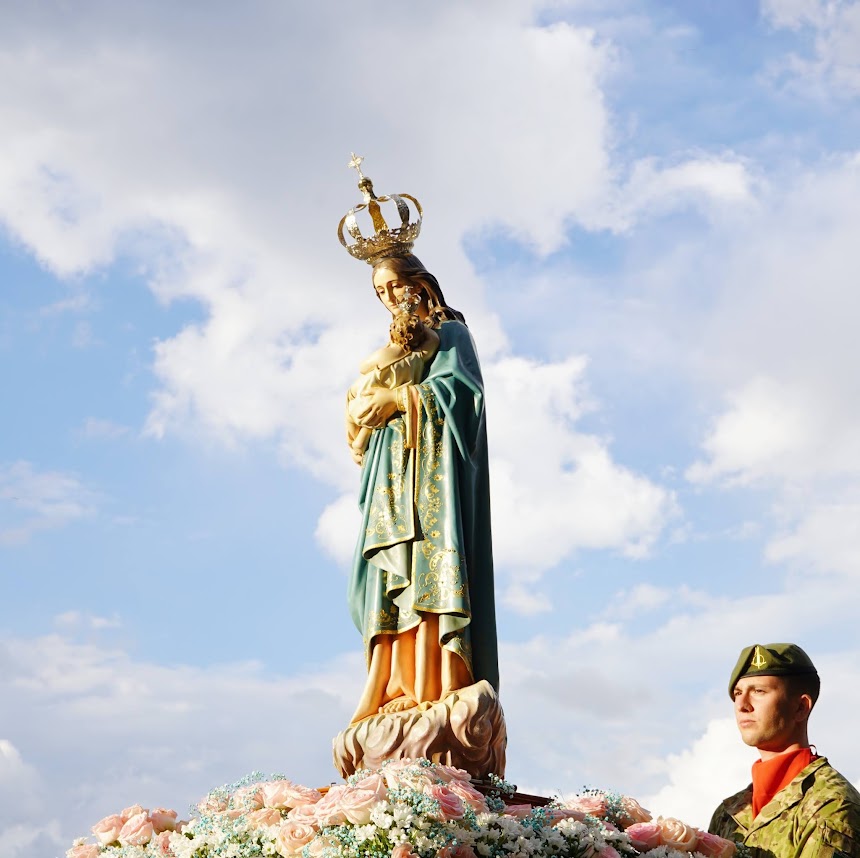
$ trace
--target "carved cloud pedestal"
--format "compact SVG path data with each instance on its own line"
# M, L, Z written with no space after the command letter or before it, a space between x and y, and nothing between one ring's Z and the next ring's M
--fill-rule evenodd
M506 729L503 712L496 692L488 682L482 681L455 692L427 708L413 708L397 713L373 715L351 725L333 740L333 755L335 767L344 778L363 768L376 769L386 760L424 757L434 762L447 764L466 770L476 779L485 779L490 772L503 777L505 768Z

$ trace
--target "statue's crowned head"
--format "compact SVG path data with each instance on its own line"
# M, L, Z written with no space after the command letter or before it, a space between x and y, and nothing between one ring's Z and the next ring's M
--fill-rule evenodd
M436 327L444 320L466 321L462 314L448 305L438 281L411 251L420 232L423 212L419 201L409 194L395 194L379 197L374 194L372 182L361 170L363 158L353 153L347 166L356 170L359 176L358 186L365 200L348 211L339 224L338 233L341 243L354 258L365 261L373 267L374 282L380 272L389 272L402 284L410 287L410 294L421 307L421 313L429 327ZM392 214L396 211L400 225L391 228L383 216L382 204L391 203L388 208ZM362 232L356 216L366 211L370 225L366 235ZM409 203L414 206L415 214L413 218ZM396 314L395 308L390 307L392 314ZM347 234L353 241L347 241Z
M339 223L338 234L341 243L353 257L373 265L386 258L407 256L411 254L414 243L420 232L423 212L420 204L416 198L408 194L391 194L379 197L375 194L372 181L361 170L362 157L353 153L348 166L357 171L359 178L358 187L363 196L363 201L349 210ZM356 216L366 211L371 227L362 231ZM390 213L389 217L396 216L399 225L391 227L383 214L383 204Z

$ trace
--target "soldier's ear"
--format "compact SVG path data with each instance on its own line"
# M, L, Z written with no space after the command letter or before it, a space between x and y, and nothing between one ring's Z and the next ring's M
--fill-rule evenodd
M798 721L806 721L809 717L814 704L811 694L803 693L797 697L797 711Z

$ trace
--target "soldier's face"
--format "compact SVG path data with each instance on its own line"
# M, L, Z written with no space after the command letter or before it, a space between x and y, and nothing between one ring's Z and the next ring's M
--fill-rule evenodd
M766 752L779 753L804 737L806 718L808 712L801 695L790 695L784 679L773 676L741 677L734 689L734 707L737 724L744 742Z

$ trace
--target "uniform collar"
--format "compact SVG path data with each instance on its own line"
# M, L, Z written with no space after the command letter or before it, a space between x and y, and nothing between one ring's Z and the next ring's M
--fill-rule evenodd
M789 750L765 760L761 759L752 766L753 788L753 813L759 812L795 779L794 778L810 764L814 758L814 751L808 746Z
M806 767L762 809L756 818L752 820L752 785L737 796L728 811L743 830L748 833L760 829L779 816L786 810L800 802L813 783L814 775L828 760L824 757L818 757Z

